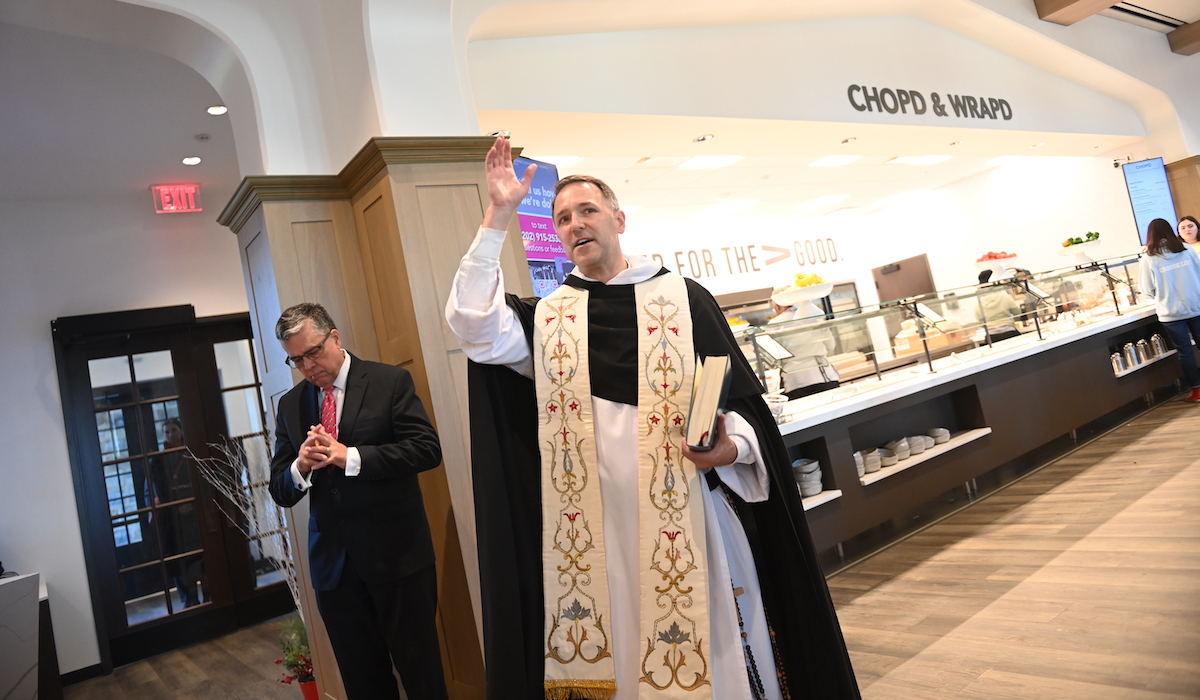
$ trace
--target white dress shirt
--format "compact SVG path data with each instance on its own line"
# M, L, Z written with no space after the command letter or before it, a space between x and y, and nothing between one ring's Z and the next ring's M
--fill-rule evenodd
M322 406L327 392L333 391L336 405L336 415L335 424L340 425L345 397L345 390L349 369L352 359L350 355L343 349L344 360L332 385L328 388L319 390L318 406ZM361 470L361 457L357 447L347 447L345 474L350 477L357 476ZM301 490L310 489L312 472L307 480L300 472L297 459L291 464L291 472L294 484Z

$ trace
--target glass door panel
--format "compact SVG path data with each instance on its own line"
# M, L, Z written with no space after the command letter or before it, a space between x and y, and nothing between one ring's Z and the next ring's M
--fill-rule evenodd
M178 394L170 350L133 355L132 359L140 401L148 402L154 399L176 396Z
M269 435L264 429L260 388L253 360L253 348L249 339L213 344L231 448L237 457L233 466L237 469L236 482L241 492L241 504L246 515L245 531L248 537L255 589L271 585L285 579L279 567L288 560L285 512L274 503L269 494Z
M204 599L204 555L191 458L185 445L184 427L180 417L177 384L170 350L92 359L88 361L96 428L118 573L128 626L167 616L200 604Z

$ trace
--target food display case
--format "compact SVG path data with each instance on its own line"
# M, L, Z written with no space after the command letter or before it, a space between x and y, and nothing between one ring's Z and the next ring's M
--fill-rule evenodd
M778 412L779 428L804 486L802 499L816 546L829 549L957 487L969 486L976 477L1030 455L1086 426L1177 391L1180 369L1169 348L1163 348L1154 307L1136 288L1138 256L1083 264L1039 274L1012 276L983 286L941 291L918 298L836 311L778 324L764 323L734 329L744 353L761 374L781 364L774 353L793 353L822 344L841 377L841 386L783 403ZM1007 320L1019 333L998 341L1000 321L988 317L988 295L1005 295L1004 308L1015 309ZM1140 363L1119 372L1113 357L1124 349ZM889 335L889 324L901 330Z
M881 380L886 372L913 366L916 371L937 372L936 360L949 357L955 362L979 355L969 351L1006 342L996 330L1001 327L1040 339L1122 314L1141 300L1135 284L1137 256L1085 264L1034 275L1011 276L984 285L945 290L914 298L896 300L874 305L837 308L805 298L811 315L779 323L770 322L769 304L757 298L770 290L757 290L746 297L753 302L724 306L742 351L765 383L767 369L786 368L786 361L803 356L834 367L843 384L868 379Z

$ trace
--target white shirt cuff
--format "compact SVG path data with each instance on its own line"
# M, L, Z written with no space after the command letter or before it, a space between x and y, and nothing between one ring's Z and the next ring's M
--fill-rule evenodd
M298 458L292 462L290 470L294 485L301 490L307 491L311 486L311 481L308 480L300 473L298 465Z
M351 477L357 476L361 471L361 456L357 447L347 447L347 453L345 471L346 476Z

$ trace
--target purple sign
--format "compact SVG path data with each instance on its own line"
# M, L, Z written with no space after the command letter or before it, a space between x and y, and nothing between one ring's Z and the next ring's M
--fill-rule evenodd
M551 208L554 186L558 179L557 168L552 164L519 157L514 160L514 169L521 174L530 163L536 163L538 168L534 175L529 194L517 209L518 219L535 295L539 297L547 296L557 288L574 267L565 253L554 229Z

